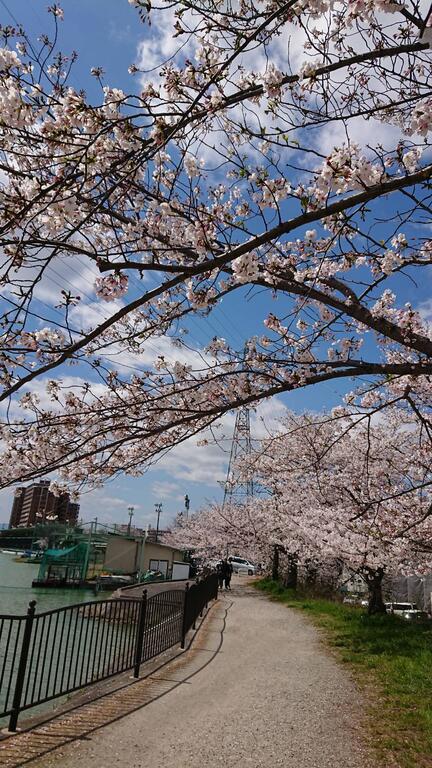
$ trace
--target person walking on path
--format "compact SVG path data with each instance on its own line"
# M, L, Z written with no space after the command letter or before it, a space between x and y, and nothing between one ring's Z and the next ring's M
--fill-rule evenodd
M222 590L224 581L223 561L219 561L216 566L216 571L218 579L218 586L219 590Z
M224 579L225 585L225 589L230 591L231 587L230 585L233 571L233 567L230 558L229 560L225 559L223 562Z

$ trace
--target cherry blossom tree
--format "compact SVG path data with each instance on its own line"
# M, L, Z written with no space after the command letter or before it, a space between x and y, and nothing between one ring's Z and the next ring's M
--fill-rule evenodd
M274 532L268 506L256 502L252 505L231 503L226 505L213 504L187 518L182 515L178 516L170 532L165 535L164 541L184 550L192 550L196 556L203 557L205 561L215 561L237 552L255 562L267 562L270 558Z
M172 535L174 540L210 554L210 546L220 555L229 540L247 554L268 562L273 548L289 553L301 567L313 563L332 568L338 563L351 573L361 575L369 587L371 613L383 611L382 582L385 573L426 573L432 566L432 456L429 436L415 423L403 424L404 414L392 407L377 424L367 413L335 420L332 414L288 416L278 432L263 441L244 466L244 471L252 474L269 495L254 500L248 505L216 506L176 526Z
M4 444L2 484L57 471L64 483L98 482L119 472L139 473L172 446L196 434L234 408L295 389L337 379L362 381L361 392L351 392L346 408L356 402L375 409L402 400L428 430L432 340L429 327L418 308L407 301L408 289L423 280L431 263L432 243L425 228L430 218L431 53L423 33L430 5L420 1L250 0L131 2L148 35L166 28L179 49L150 77L138 61L129 68L134 79L129 93L105 84L100 66L91 71L100 88L100 99L90 99L67 83L75 57L56 51L57 26L68 22L58 4L50 7L54 33L37 44L20 29L2 27L4 46L0 50L0 238L3 305L0 373L6 417L1 436ZM266 292L273 307L262 315L262 330L236 349L231 339L210 338L207 348L193 351L187 337L189 317L203 321L234 295L238 306ZM40 290L58 268L93 276L91 303L65 285L44 305ZM168 336L179 351L168 358L157 350ZM142 356L155 346L153 363L142 365ZM73 385L65 380L77 371Z
M261 456L257 458L258 476L272 489L282 518L287 517L285 548L305 558L340 561L352 572L362 575L370 590L370 611L383 610L381 588L384 572L424 573L431 568L432 527L430 519L432 512L431 479L431 446L429 436L408 425L402 426L403 416L399 409L392 408L377 425L367 414L337 421L329 417L291 416L288 421L288 430L264 443Z

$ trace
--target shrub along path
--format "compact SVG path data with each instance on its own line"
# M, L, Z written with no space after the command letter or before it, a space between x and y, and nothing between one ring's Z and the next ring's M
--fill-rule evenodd
M87 735L87 739L64 747L30 765L46 767L61 764L63 768L121 766L132 768L213 768L222 767L283 768L366 768L372 765L362 737L362 704L360 695L348 672L323 648L317 630L297 612L288 610L237 579L231 592L224 593L197 636L198 653L208 656L210 663L191 674L186 670L165 669L163 678L184 681L164 696L120 720Z

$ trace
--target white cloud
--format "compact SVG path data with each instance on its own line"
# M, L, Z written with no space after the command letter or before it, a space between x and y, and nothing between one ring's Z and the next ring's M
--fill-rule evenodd
M203 483L211 487L219 487L225 478L228 458L219 445L210 443L204 446L197 446L198 437L188 440L171 450L161 461L157 469L162 469L173 477L195 483Z
M197 437L191 438L173 449L159 462L158 468L166 471L173 477L196 483L202 483L212 487L222 488L226 478L236 418L236 413L227 413L218 423L211 433L208 429ZM251 436L253 441L262 439L277 428L287 411L286 407L278 398L274 397L271 402L260 403L255 409L250 411ZM208 445L196 445L202 439L208 439Z
M156 515L154 507L154 502L161 498L172 502L162 509L161 527L169 523L177 512L183 507L184 494L162 496L160 490L165 484L163 480L157 481L150 487L148 474L146 478L114 480L103 487L81 495L80 500L81 507L80 516L86 523L97 517L99 522L109 525L116 524L127 524L129 520L128 508L132 506L134 510L132 521L132 526L144 528L148 525L154 527L156 523ZM166 484L169 490L170 481L167 480ZM180 485L176 485L177 491Z
M432 323L432 298L419 304L417 308L418 311L423 320L429 323Z
M132 499L130 498L127 499L110 495L108 492L110 486L107 486L106 489L102 490L93 491L88 494L88 499L92 498L93 505L96 503L101 505L104 508L106 504L113 511L123 509L127 509L132 506L136 510L141 509L141 505ZM86 500L87 494L83 494L81 498L82 502Z
M392 147L396 146L402 135L400 129L395 126L384 123L374 119L366 120L362 117L358 117L350 120L348 134L351 143L356 143L363 149L369 145L373 147L381 144L385 147ZM338 121L327 125L315 134L315 143L321 152L328 154L336 147L347 143L347 132L346 127L342 121Z
M111 484L107 484L104 488L94 490L81 494L80 499L80 517L84 522L88 522L97 517L99 521L107 524L114 523L127 523L129 520L128 508L133 506L134 510L133 523L139 525L138 518L141 520L144 511L142 505L137 499L135 491L126 497L117 496L110 493Z
M149 82L155 82L158 78L158 72L163 63L167 62L171 59L181 50L183 57L193 54L194 47L192 38L185 45L182 37L174 37L173 31L176 20L175 3L171 8L164 8L162 13L154 12L152 16L152 26L148 29L145 37L138 45L136 65L145 72L141 76L141 82L143 86Z
M100 274L94 263L85 257L73 256L63 256L60 258L53 258L41 281L36 287L35 296L45 301L54 301L61 298L61 290L69 291L74 295L80 295L83 302L91 300L94 294L94 281Z
M432 298L419 304L416 308L420 315L428 330L431 335L432 333Z
M265 401L259 404L256 409L252 412L251 423L251 433L252 439L258 440L266 438L269 434L275 431L279 428L284 416L288 413L288 409L278 397L272 397L271 400Z
M154 496L163 499L173 499L177 501L184 501L184 493L178 492L181 487L178 483L167 481L155 481L152 485L152 492Z
M119 311L124 307L124 302L118 299L108 302L101 300L94 300L94 298L86 303L84 295L83 300L70 309L70 319L72 325L86 331L90 330Z
M116 344L112 344L103 351L103 358L110 363L112 367L118 370L134 368L140 370L143 366L152 367L155 361L158 357L164 357L167 363L172 364L177 361L183 364L192 366L196 370L202 369L204 365L202 354L199 350L191 349L173 344L172 339L166 336L158 336L149 341L143 342L139 353L129 352L122 349Z
M49 377L34 380L34 381L22 388L19 396L21 397L26 393L30 392L39 398L39 405L41 409L56 411L60 410L59 404L51 399L46 390L46 387ZM10 421L24 417L25 413L19 404L18 399L14 399L9 402L3 401L0 405L0 416L4 417L8 416ZM70 390L78 390L83 387L87 380L78 376L63 375L49 378L58 381L62 388ZM92 383L91 387L93 396L102 396L106 391L106 386L101 382Z
M40 272L39 268L27 266L15 272L13 277L14 285L21 282L28 284L35 280L33 298L49 305L50 308L55 308L62 300L61 290L68 292L75 296L79 295L83 303L94 299L94 282L96 278L100 274L95 265L90 259L76 255L64 255L51 258L49 265L47 264L40 279L37 279ZM47 248L42 248L39 254L39 260L49 259L51 251ZM40 314L45 313L40 309ZM13 289L13 285L8 288Z

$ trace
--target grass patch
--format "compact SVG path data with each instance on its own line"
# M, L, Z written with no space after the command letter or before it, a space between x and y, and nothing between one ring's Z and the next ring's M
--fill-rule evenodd
M365 691L367 700L370 704L369 721L373 745L379 757L386 766L398 763L401 768L432 768L432 622L411 623L390 615L368 616L363 609L345 605L328 600L311 598L284 588L274 581L264 579L254 583L256 588L290 607L298 609L308 614L315 624L325 630L327 641L334 648L340 659L349 664L357 681Z

